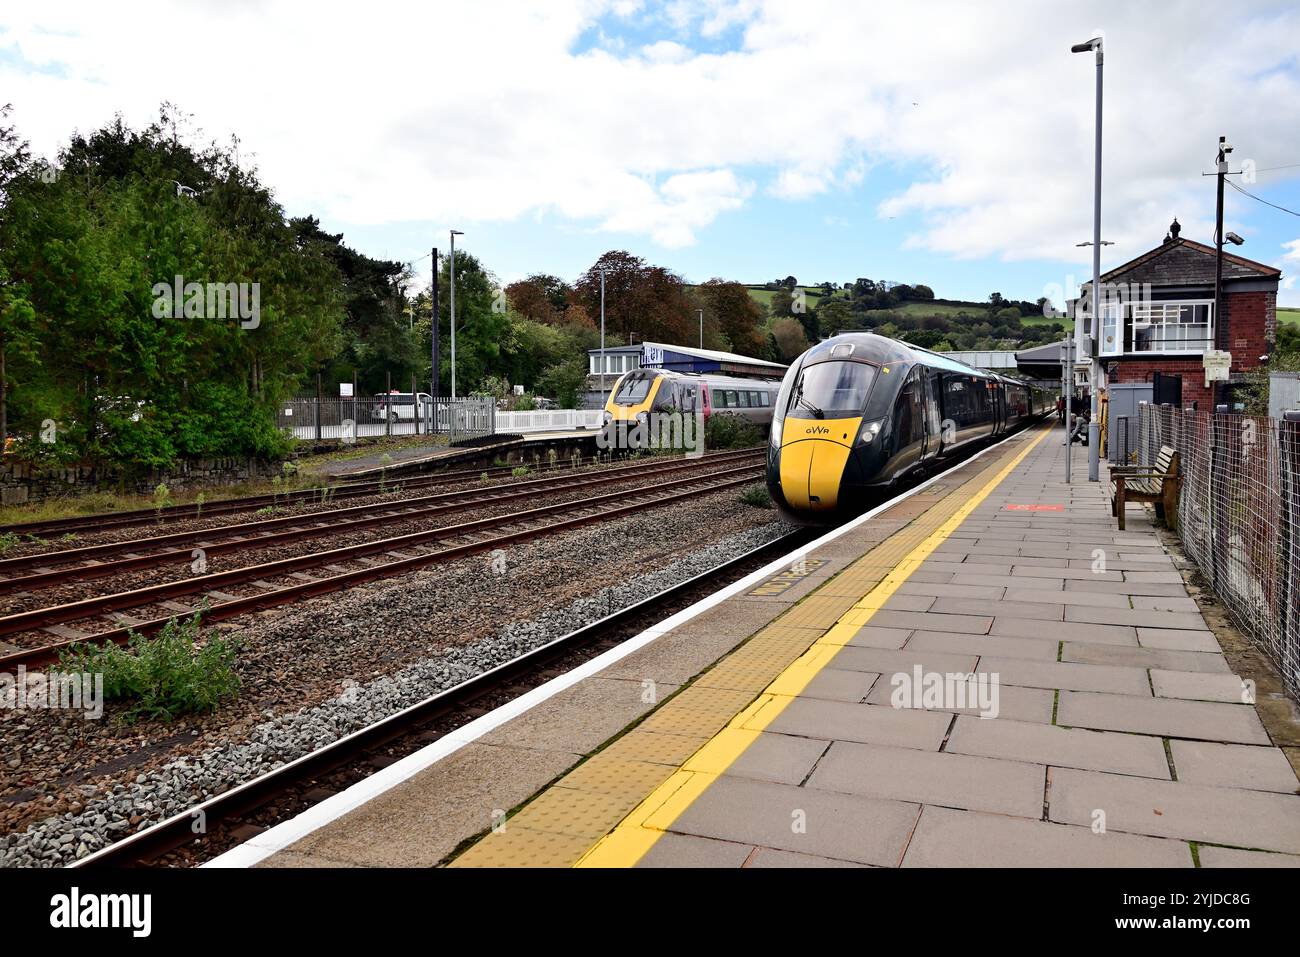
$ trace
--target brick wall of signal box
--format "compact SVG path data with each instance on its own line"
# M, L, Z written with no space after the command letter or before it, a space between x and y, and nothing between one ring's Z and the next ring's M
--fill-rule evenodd
M1269 292L1243 292L1224 295L1224 308L1229 324L1229 350L1232 354L1231 372L1237 374L1260 366L1260 358L1268 354L1276 332L1276 294ZM1182 400L1185 407L1195 403L1199 410L1213 410L1213 388L1205 386L1204 367L1200 357L1177 357L1159 358L1153 354L1141 358L1118 360L1113 363L1118 372L1108 378L1115 382L1151 382L1153 372L1182 376Z

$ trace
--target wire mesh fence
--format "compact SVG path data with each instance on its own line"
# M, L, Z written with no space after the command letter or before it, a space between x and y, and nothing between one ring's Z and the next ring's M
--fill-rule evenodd
M286 400L278 408L277 425L300 439L351 442L362 437L370 437L425 434L446 436L450 444L495 434L495 404L491 399L474 397L452 399L448 397L396 393L391 396L340 398L299 397Z
M1273 660L1283 675L1289 695L1300 698L1300 423L1261 417L1178 410L1167 406L1144 406L1139 410L1138 455L1141 465L1152 466L1163 445L1180 452L1179 532L1185 553L1193 560L1241 629Z

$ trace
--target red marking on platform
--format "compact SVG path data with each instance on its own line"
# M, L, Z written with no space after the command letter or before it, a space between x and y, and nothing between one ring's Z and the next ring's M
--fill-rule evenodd
M1017 511L1047 511L1058 512L1064 510L1064 506L1060 504L1047 505L1041 504L1009 504L1005 506L1006 510Z

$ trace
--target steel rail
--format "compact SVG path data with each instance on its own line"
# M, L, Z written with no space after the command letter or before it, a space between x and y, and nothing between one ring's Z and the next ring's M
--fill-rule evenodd
M12 567L29 567L35 562L65 566L0 579L0 594L113 575L172 562L189 564L194 555L186 548L132 554L142 550L181 545L197 545L208 555L259 548L438 515L473 506L489 506L531 497L540 491L567 491L700 468L700 460L676 461L619 469L616 474L556 477L482 488L445 492L393 502L372 503L200 530L192 530L121 542L114 542L0 561L0 573ZM758 452L709 460L709 466L757 457ZM125 558L80 565L70 564L128 552Z
M579 503L562 503L424 532L193 578L16 614L0 618L0 633L26 632L50 624L87 619L122 609L148 606L167 599L206 592L218 586L261 579L400 547L512 525L564 511L579 511L573 517L359 569L212 604L202 614L206 622L226 620L248 612L284 604L473 554L620 517L629 513L690 497L753 483L755 468L743 467L662 484L651 490L621 491L591 498ZM62 650L81 644L125 643L133 633L146 634L158 631L177 616L171 615L77 638L0 655L0 669L21 666L35 667L54 661ZM620 497L626 500L620 505L588 515L591 506ZM673 488L683 490L646 499L638 496Z

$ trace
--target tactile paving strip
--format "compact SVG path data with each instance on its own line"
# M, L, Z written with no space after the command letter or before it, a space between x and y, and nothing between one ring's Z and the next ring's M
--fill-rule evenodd
M942 495L916 496L899 505L918 510L913 520L872 548L869 532L859 536L870 550L722 659L717 664L650 713L639 725L584 761L451 862L448 866L572 866L632 812L646 813L643 803L651 795L671 791L701 766L689 764L702 746L738 727L781 692L773 683L795 663L813 670L816 654L801 662L818 641L835 643L833 631L854 628L863 610L872 607L868 595L890 575L905 579L912 569L901 563L957 513L976 491L984 488L1024 447L1024 441L1013 441L989 462L973 464L974 474Z

